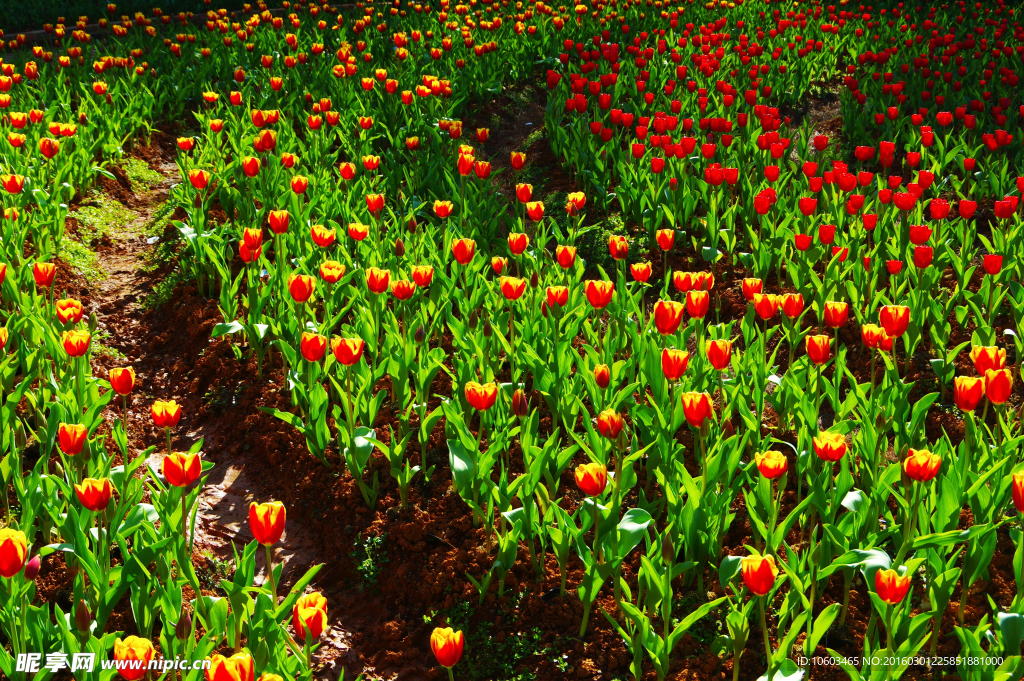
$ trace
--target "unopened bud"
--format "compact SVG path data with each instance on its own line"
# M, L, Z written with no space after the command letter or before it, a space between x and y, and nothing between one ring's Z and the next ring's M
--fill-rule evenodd
M41 558L39 554L36 554L25 564L24 574L26 581L34 581L40 571L41 563Z
M175 629L175 635L178 640L185 640L192 634L192 622L188 613L183 610L182 614L177 623Z
M512 399L512 410L513 414L519 417L524 417L528 415L530 410L529 399L522 389L517 389L514 393Z
M410 234L415 234L417 227L417 223L415 217L411 217L407 223L407 229Z
M394 250L396 257L404 257L405 253L405 249L403 241L400 239L396 239L394 246Z
M477 311L474 310L471 314L469 318L469 326L471 329L475 329L477 325L479 316Z
M74 619L76 627L80 633L84 634L90 632L93 619L85 599L80 599L75 610Z
M671 566L675 559L675 549L671 538L667 532L666 533L662 543L662 558L664 566Z
M483 331L485 337L491 337L492 333L492 327L489 319L485 319Z
M423 343L426 337L426 333L424 328L421 324L416 330L414 334L414 339L417 344Z
M532 288L537 288L539 282L539 278L538 274L535 270L532 275L530 280L530 284Z

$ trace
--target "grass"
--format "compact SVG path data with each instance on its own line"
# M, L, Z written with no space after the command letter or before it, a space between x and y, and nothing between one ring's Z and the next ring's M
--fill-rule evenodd
M62 258L70 267L87 280L96 281L104 279L106 274L99 264L97 255L91 248L92 244L127 226L136 214L115 200L101 193L95 192L88 197L88 203L82 205L69 217L74 217L78 223L78 229L73 236L69 235L62 241L60 253Z
M448 626L464 632L465 642L463 676L471 681L529 681L535 678L534 668L538 659L545 656L561 669L566 669L568 664L563 656L558 655L559 645L547 650L543 642L543 631L536 627L520 632L493 634L493 622L472 623L476 608L467 600L441 613ZM503 621L514 618L515 606L511 603L501 612Z
M129 158L122 165L123 169L131 182L133 189L137 192L141 190L145 191L150 189L160 183L164 178L160 173L151 169L148 164L139 159L133 158Z

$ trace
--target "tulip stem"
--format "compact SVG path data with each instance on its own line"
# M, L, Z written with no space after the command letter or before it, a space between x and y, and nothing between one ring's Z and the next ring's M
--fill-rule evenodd
M165 427L167 442L167 451L169 457L172 453L171 442L171 438L170 427Z
M923 496L920 493L920 484L915 484L913 495L914 500L910 514L904 534L904 541L897 555L893 564L898 566L902 564L903 559L910 547L913 537L914 527L918 514L919 506Z
M759 605L761 625L765 647L767 667L767 680L771 681L772 657L772 652L771 645L766 622L765 609L765 605L766 595L759 597Z
M701 458L702 472L702 476L701 497L705 496L707 492L707 457L705 444L703 435L698 429L698 438L700 443L702 459Z
M266 555L266 562L272 602L275 608L277 607L276 582L272 558L271 545L265 545Z
M888 603L886 611L886 637L887 643L886 648L885 657L889 658L893 649L893 638L892 625L893 605ZM887 665L887 679L892 679L892 667Z
M600 557L598 546L598 537L599 521L597 497L592 497L593 506L594 528L594 535L592 549L592 563L596 566Z

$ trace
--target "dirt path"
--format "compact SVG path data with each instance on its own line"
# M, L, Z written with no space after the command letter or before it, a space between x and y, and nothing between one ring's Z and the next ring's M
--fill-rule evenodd
M154 260L159 257L158 244L170 234L164 230L172 215L166 206L173 186L182 181L172 155L166 152L158 157L147 153L149 166L164 178L153 187L137 193L122 173L116 173L120 186L103 187L134 215L129 223L109 234L109 240L97 249L97 265L105 276L88 286L99 334L111 351L98 356L94 364L95 375L104 376L113 366L134 366L138 381L128 404L129 446L137 456L153 445L157 446L146 462L154 471L159 471L166 452L165 439L152 425L148 409L154 399L174 399L182 405L183 417L172 442L175 450L186 449L202 437L204 441L203 458L215 463L200 498L195 527L194 560L198 570L212 583L233 573L233 545L239 552L254 539L248 524L249 503L267 501L246 465L245 442L238 442L220 414L205 410L195 374L208 373L209 368L199 362L206 350L195 348L212 345L208 325L200 325L201 332L181 327L181 314L195 318L195 300L176 298L150 311L143 305L146 298L174 268ZM313 534L295 516L289 517L283 539L274 549L275 564L284 564L279 594L283 594L312 565L327 562L316 582L329 575L330 563L319 556ZM336 616L315 659L323 666L317 677L335 679L340 675L334 662L349 649L347 634L336 624ZM267 579L263 551L257 553L259 584ZM108 410L108 419L120 418L120 404ZM193 342L182 344L167 341L184 336ZM197 301L205 308L216 307L215 301ZM215 383L219 376L206 376Z

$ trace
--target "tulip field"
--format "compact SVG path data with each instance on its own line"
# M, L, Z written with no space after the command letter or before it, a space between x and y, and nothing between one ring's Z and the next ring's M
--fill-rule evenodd
M107 5L78 0L0 14L0 102L0 490L0 678L20 681L601 680L1016 680L1024 678L1024 83L1024 7L999 0L967 3L603 0L568 7L506 0L227 3L205 0Z

